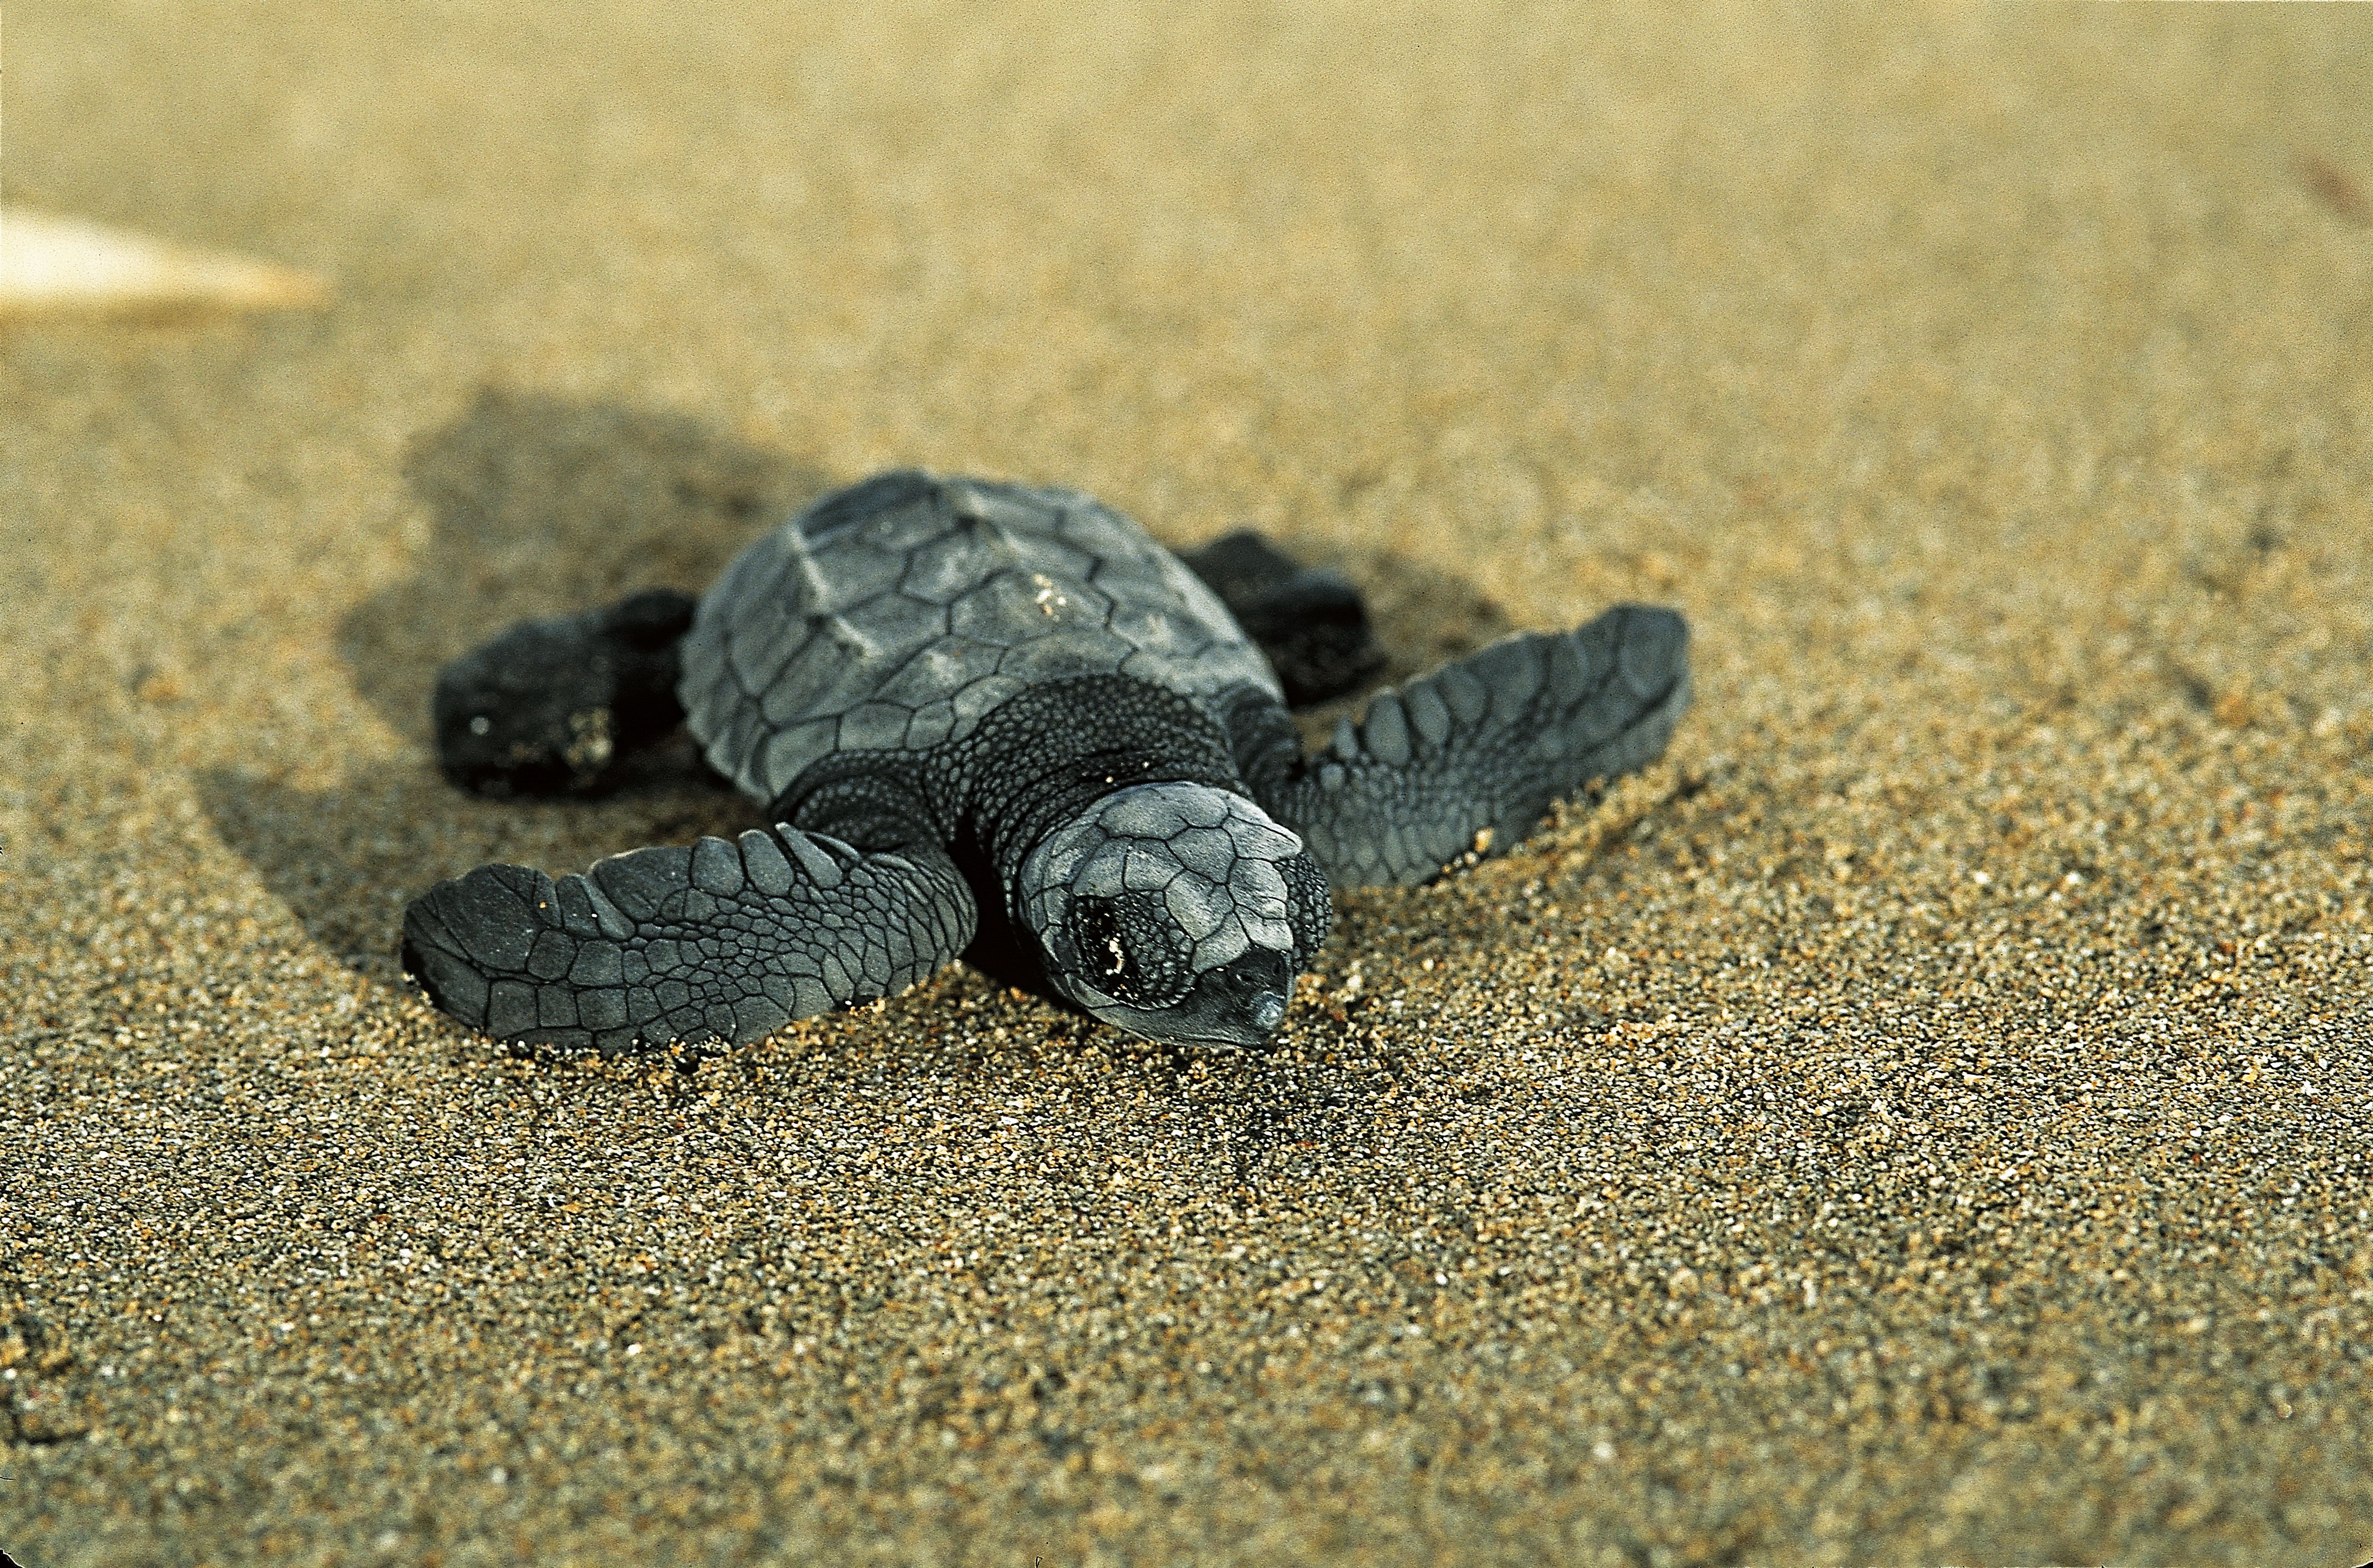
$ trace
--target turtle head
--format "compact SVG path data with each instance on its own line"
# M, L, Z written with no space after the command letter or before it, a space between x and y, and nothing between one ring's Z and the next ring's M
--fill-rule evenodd
M1327 883L1300 840L1241 796L1199 784L1151 784L1128 787L1095 802L1037 844L1025 860L1017 891L1017 922L1035 935L1054 988L1094 1016L1132 1033L1157 1040L1244 1048L1263 1045L1281 1021L1297 976L1326 937L1331 917Z

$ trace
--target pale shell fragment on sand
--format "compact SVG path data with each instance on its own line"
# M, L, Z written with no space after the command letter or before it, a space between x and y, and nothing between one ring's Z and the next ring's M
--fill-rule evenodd
M324 280L307 272L235 255L185 248L124 230L14 206L0 208L0 319L84 314L132 314L190 311L254 311L316 308L326 303L330 291Z

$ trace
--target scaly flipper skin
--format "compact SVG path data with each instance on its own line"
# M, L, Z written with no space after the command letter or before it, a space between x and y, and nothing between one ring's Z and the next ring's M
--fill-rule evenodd
M922 843L867 854L837 839L777 824L777 830L622 854L557 881L529 868L491 865L438 885L407 910L403 958L439 1007L471 1026L505 1040L616 1052L647 1043L755 1040L789 1021L896 993L952 960L974 937L977 911L962 876L943 851Z
M1342 720L1327 749L1304 760L1292 732L1255 706L1240 711L1238 751L1256 797L1273 817L1300 834L1333 887L1423 883L1468 860L1513 847L1537 825L1554 801L1643 766L1661 756L1689 698L1688 631L1682 617L1667 609L1619 606L1572 633L1513 637L1371 701L1359 726Z
M1376 642L1366 607L1354 585L1337 569L1303 567L1257 531L1245 528L1179 557L1213 591L1272 665L1290 707L1308 708L1352 691L1384 667L1385 654Z
M676 695L680 642L694 619L696 600L677 591L657 589L642 591L614 605L568 617L520 622L441 669L432 704L440 767L450 782L470 792L492 796L602 794L618 784L641 750L683 722L684 709Z

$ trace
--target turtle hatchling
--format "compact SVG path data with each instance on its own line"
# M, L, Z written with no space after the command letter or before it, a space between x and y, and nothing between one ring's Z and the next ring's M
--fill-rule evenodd
M1330 923L1330 887L1420 883L1520 842L1558 800L1657 759L1689 699L1688 630L1672 610L1621 605L1570 633L1515 635L1372 700L1316 753L1305 753L1288 706L1348 691L1380 664L1359 596L1338 572L1302 568L1248 530L1182 560L1118 512L1081 493L901 470L828 494L747 548L702 598L657 590L574 618L522 623L443 670L433 703L441 763L453 782L483 794L598 794L683 723L715 770L765 807L767 827L683 846L634 849L566 877L499 864L440 883L408 907L403 964L451 1016L505 1040L600 1050L754 1040L795 1019L896 993L966 952L986 929L1040 967L1052 990L1111 1026L1159 1040L1250 1049L1270 1038Z

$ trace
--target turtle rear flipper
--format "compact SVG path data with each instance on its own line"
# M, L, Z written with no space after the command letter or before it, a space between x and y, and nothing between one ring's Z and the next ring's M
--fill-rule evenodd
M622 783L638 756L681 724L685 714L676 693L680 644L692 622L696 600L681 592L656 588L637 594L611 607L559 619L523 621L441 669L432 707L440 768L455 784L480 795L597 795Z
M1381 668L1385 658L1374 637L1365 604L1349 578L1332 567L1302 567L1255 530L1246 528L1179 557L1222 600L1244 632L1268 658L1291 707L1310 707L1353 690Z
M1689 694L1687 624L1670 609L1619 606L1571 633L1512 637L1371 701L1359 726L1345 718L1326 749L1304 759L1289 721L1278 714L1240 746L1248 780L1263 807L1300 834L1334 887L1422 883L1464 862L1509 849L1537 827L1553 802L1646 765L1662 755ZM1243 711L1239 725L1259 724L1257 705Z
M869 854L837 839L778 825L772 830L614 855L584 873L557 879L519 865L487 865L438 885L406 910L402 961L440 1008L470 1026L507 1040L618 1052L640 1044L754 1040L793 1019L894 993L953 959L973 938L977 910L953 861L937 846L916 844Z

